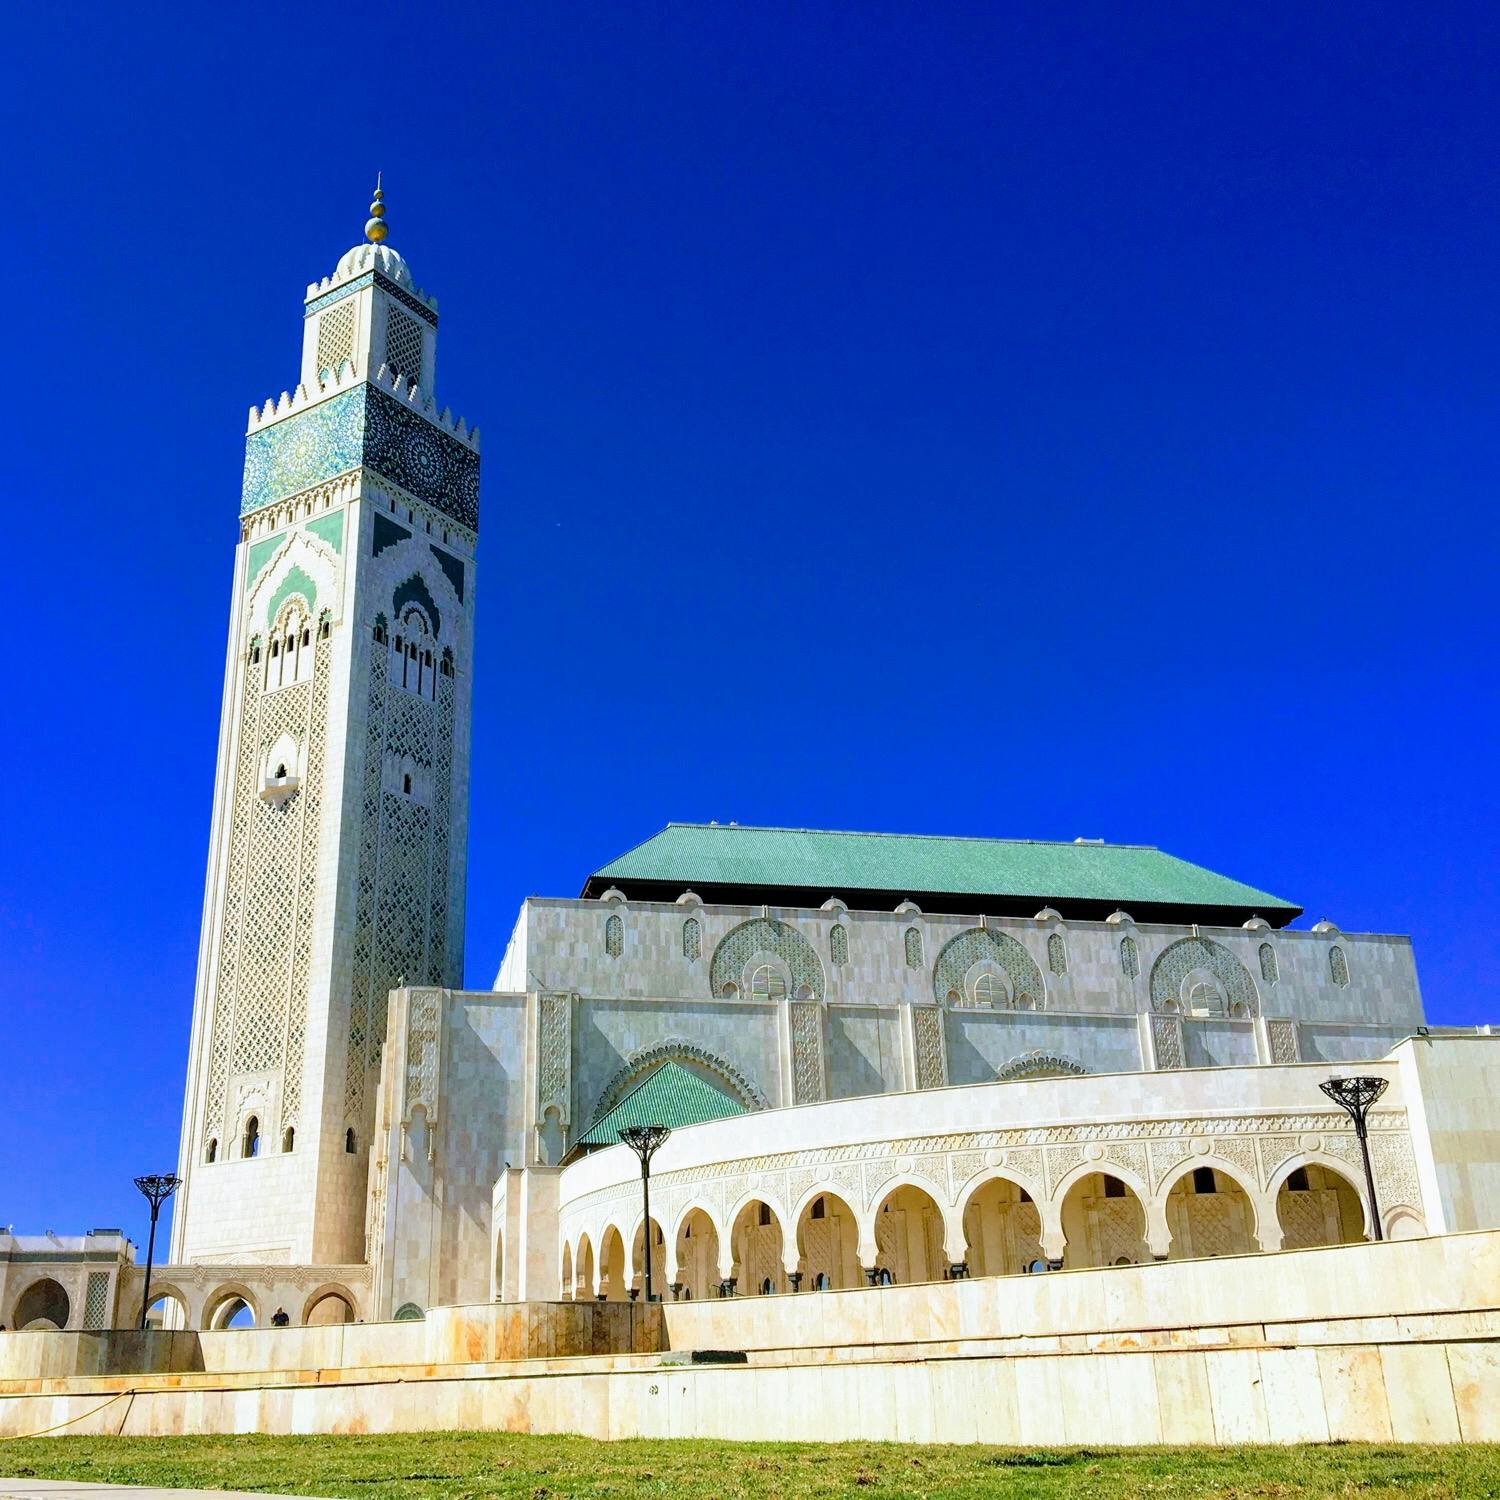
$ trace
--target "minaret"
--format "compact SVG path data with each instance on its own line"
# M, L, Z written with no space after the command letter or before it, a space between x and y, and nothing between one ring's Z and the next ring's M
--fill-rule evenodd
M250 412L231 609L217 771L173 1236L174 1261L347 1264L363 1261L367 1167L388 990L399 984L461 985L471 671L479 474L479 436L434 401L437 301L416 287L404 258L388 245L384 193L377 187L363 241L306 292L300 383Z

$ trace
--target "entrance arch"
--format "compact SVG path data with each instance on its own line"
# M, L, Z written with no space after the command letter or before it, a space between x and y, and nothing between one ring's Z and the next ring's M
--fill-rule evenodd
M1146 1216L1143 1201L1134 1188L1120 1176L1112 1172L1092 1171L1080 1177L1068 1188L1061 1205L1061 1219L1065 1242L1064 1263L1070 1269L1145 1263L1153 1259L1146 1245Z
M216 1289L206 1302L203 1329L218 1331L256 1327L259 1323L258 1309L247 1288L233 1284Z
M652 1256L653 1295L660 1300L666 1300L667 1281L666 1244L664 1232L658 1220L653 1214L650 1224ZM633 1236L630 1286L636 1288L640 1297L645 1297L644 1256L644 1225L638 1225Z
M62 1330L66 1328L71 1310L71 1304L67 1293L60 1283L50 1278L43 1278L31 1283L22 1293L16 1302L10 1326L15 1329Z
M351 1323L355 1321L355 1311L352 1297L344 1288L337 1286L327 1286L313 1293L304 1306L302 1320L303 1325L321 1326Z
M944 1247L945 1227L942 1212L933 1196L916 1185L907 1184L891 1189L876 1207L873 1220L876 1255L875 1267L878 1282L903 1284L944 1279L947 1263Z
M816 1190L809 1194L797 1217L796 1230L804 1290L822 1290L855 1287L862 1283L858 1255L858 1226L856 1216L846 1201L830 1190Z
M974 1277L1025 1273L1036 1261L1044 1259L1040 1213L1028 1190L1015 1180L997 1176L979 1184L969 1196L963 1208L962 1219L969 1270Z
M599 1265L599 1294L603 1300L616 1301L626 1301L628 1280L623 1239L618 1228L612 1225L606 1229L601 1242Z
M789 1290L783 1262L784 1239L781 1221L773 1207L763 1199L753 1199L742 1207L735 1218L731 1234L734 1269L738 1292L742 1295L780 1293Z
M176 1287L153 1285L151 1292L151 1301L146 1311L147 1328L163 1331L186 1330L189 1326L188 1300ZM125 1307L124 1312L129 1315L131 1309Z
M717 1229L709 1213L701 1206L692 1206L680 1217L675 1236L675 1286L679 1289L673 1294L683 1300L701 1299L715 1295L719 1278L719 1249Z
M1290 1170L1276 1190L1276 1209L1282 1236L1282 1249L1298 1249L1329 1245L1360 1243L1367 1239L1364 1201L1353 1183L1333 1168L1322 1164L1307 1163Z
M1222 1165L1198 1162L1181 1170L1165 1192L1165 1215L1170 1234L1169 1260L1252 1253L1259 1249L1254 1202L1244 1185Z
M580 1238L575 1263L574 1300L591 1300L594 1293L594 1257L592 1244L586 1231Z

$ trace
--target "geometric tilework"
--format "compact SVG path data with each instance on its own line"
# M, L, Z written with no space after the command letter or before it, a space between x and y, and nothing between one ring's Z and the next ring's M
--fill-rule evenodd
M1227 996L1229 1013L1255 1017L1259 1012L1257 993L1251 976L1241 963L1222 945L1203 938L1185 938L1173 943L1158 957L1151 971L1150 990L1153 1007L1158 1010L1174 1009L1183 1002L1181 991L1184 980L1194 971L1205 970L1222 984Z
M697 961L701 955L701 928L697 919L689 918L684 922L682 937L683 956L690 961Z
M966 975L975 964L985 961L994 963L1008 978L1016 1007L1022 1009L1041 1009L1044 1003L1044 985L1040 970L1025 948L1009 934L985 928L972 928L950 940L939 953L934 972L935 998L942 1004L951 993L963 997L966 993L964 982Z
M224 1141L239 1123L226 1112L230 1077L240 1073L278 1073L283 1080L281 1125L295 1125L300 1102L323 789L322 766L331 657L330 643L314 638L314 680L262 693L257 675L247 670L242 681L238 755L229 814L228 862L215 1001L210 1015L209 1076L200 1150L209 1138ZM285 733L307 748L306 773L300 790L271 802L258 796L259 767L268 750Z
M719 997L731 983L743 992L745 966L756 953L770 953L781 959L791 971L793 990L805 988L809 997L817 1001L823 997L823 976L821 963L805 937L787 924L774 919L757 918L736 927L720 941L710 962L710 992Z
M361 466L367 467L474 531L478 527L479 455L406 404L362 382L333 397L251 432L247 438L241 512L242 516Z
M609 958L620 958L623 951L623 925L619 915L611 914L605 921L605 952Z
M1126 977L1133 980L1139 977L1140 969L1137 945L1134 939L1128 936L1121 940L1120 950L1121 968Z

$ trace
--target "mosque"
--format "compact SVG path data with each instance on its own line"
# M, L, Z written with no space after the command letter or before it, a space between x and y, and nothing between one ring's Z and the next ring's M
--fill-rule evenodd
M490 990L461 988L481 440L436 394L438 305L389 243L380 191L363 239L307 290L296 386L249 410L207 877L170 1249L153 1270L149 1320L170 1329L215 1330L286 1315L292 1325L425 1320L435 1309L500 1302L629 1302L643 1296L647 1250L667 1304L1006 1277L1438 1235L1500 1226L1500 1135L1492 1121L1500 1058L1490 1033L1427 1027L1409 939L1295 923L1297 904L1150 846L671 823L595 871L581 871L578 893L524 902ZM143 1268L118 1230L72 1237L0 1235L0 1321L12 1328L130 1328L142 1315ZM1368 1118L1369 1173L1355 1130L1319 1084L1351 1072L1386 1085ZM641 1165L618 1134L631 1123L666 1126L643 1216Z

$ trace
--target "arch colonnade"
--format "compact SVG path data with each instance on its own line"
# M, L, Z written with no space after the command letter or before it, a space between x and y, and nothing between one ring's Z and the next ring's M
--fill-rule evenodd
M681 1299L795 1292L1307 1248L1370 1239L1365 1194L1350 1164L1310 1151L1291 1156L1263 1188L1243 1164L1208 1152L1189 1152L1152 1187L1129 1167L1086 1157L1047 1190L1017 1169L979 1170L951 1199L936 1181L908 1173L890 1178L859 1208L859 1194L835 1179L810 1182L795 1201L764 1187L751 1188L722 1210L708 1191L652 1215L654 1282L657 1295ZM622 1203L586 1228L573 1228L560 1245L560 1282L564 1299L627 1300L642 1294L643 1223ZM1425 1232L1416 1213L1403 1204L1383 1215L1388 1236Z

